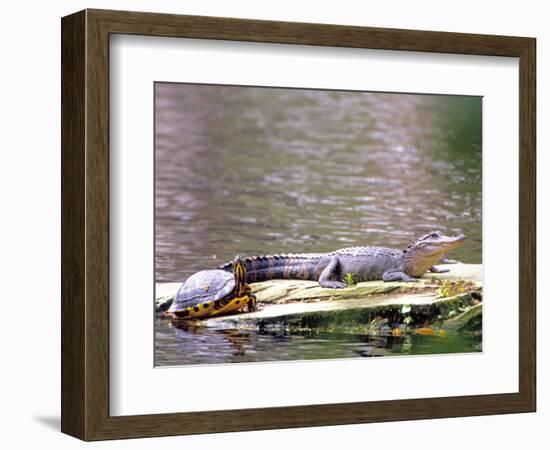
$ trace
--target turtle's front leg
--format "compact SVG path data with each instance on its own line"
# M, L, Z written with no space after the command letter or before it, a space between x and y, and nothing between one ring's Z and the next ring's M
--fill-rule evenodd
M247 304L247 308L248 312L252 312L257 310L257 296L254 294L250 293L248 296L249 298Z

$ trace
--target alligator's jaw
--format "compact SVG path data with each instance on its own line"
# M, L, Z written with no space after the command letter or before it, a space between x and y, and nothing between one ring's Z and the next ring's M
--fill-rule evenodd
M432 232L422 237L409 246L405 251L404 257L405 261L405 271L409 276L416 277L420 277L434 265L438 263L445 253L463 245L465 238L463 234L456 236L446 236L438 232Z
M444 236L443 237L440 242L434 245L434 251L430 254L434 255L442 255L454 249L463 245L465 238L466 237L462 234L454 237L450 237Z

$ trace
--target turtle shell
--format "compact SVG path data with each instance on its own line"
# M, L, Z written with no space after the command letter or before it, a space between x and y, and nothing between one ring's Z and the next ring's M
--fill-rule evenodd
M195 273L187 279L179 289L170 308L168 310L169 313L174 313L191 308L199 308L205 305L209 308L212 303L225 297L233 292L235 285L235 279L232 273L222 270L206 270Z

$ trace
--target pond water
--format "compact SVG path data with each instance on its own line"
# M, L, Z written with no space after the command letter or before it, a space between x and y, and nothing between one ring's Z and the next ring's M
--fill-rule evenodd
M402 248L424 233L437 229L449 234L464 233L467 238L465 245L448 256L466 263L481 263L482 233L482 170L481 97L418 95L157 83L155 89L155 282L181 282L196 271L216 267L239 254L243 256L276 253L321 252L351 246L375 245ZM251 355L248 345L257 346L255 358L271 359L268 353L278 354L281 348L318 348L311 352L319 357L335 357L364 344L361 340L323 338L323 346L309 336L288 336L283 339L271 336L251 335L245 353ZM182 364L180 347L185 343L184 331L157 324L157 352L172 364Z
M461 352L481 352L481 336L477 333L461 333L450 331L440 334L436 332L432 335L412 334L399 336L385 335L374 336L352 333L317 332L313 330L297 332L288 331L268 332L245 331L232 329L216 330L192 326L188 327L168 320L157 319L157 350L155 356L155 365L160 366L191 364L205 364L268 361L305 360L369 357L454 353Z

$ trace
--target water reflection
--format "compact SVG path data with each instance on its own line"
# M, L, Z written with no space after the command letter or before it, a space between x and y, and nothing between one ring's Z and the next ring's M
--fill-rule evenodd
M156 326L156 337L155 366L194 364L232 363L245 362L297 360L311 360L333 358L343 358L374 357L405 354L412 355L453 353L460 352L476 352L481 350L481 336L477 334L461 334L454 332L448 332L443 335L425 335L415 334L396 336L389 335L373 336L356 333L336 333L318 332L314 330L295 332L281 329L276 332L243 331L234 329L216 330L181 322L157 319Z

